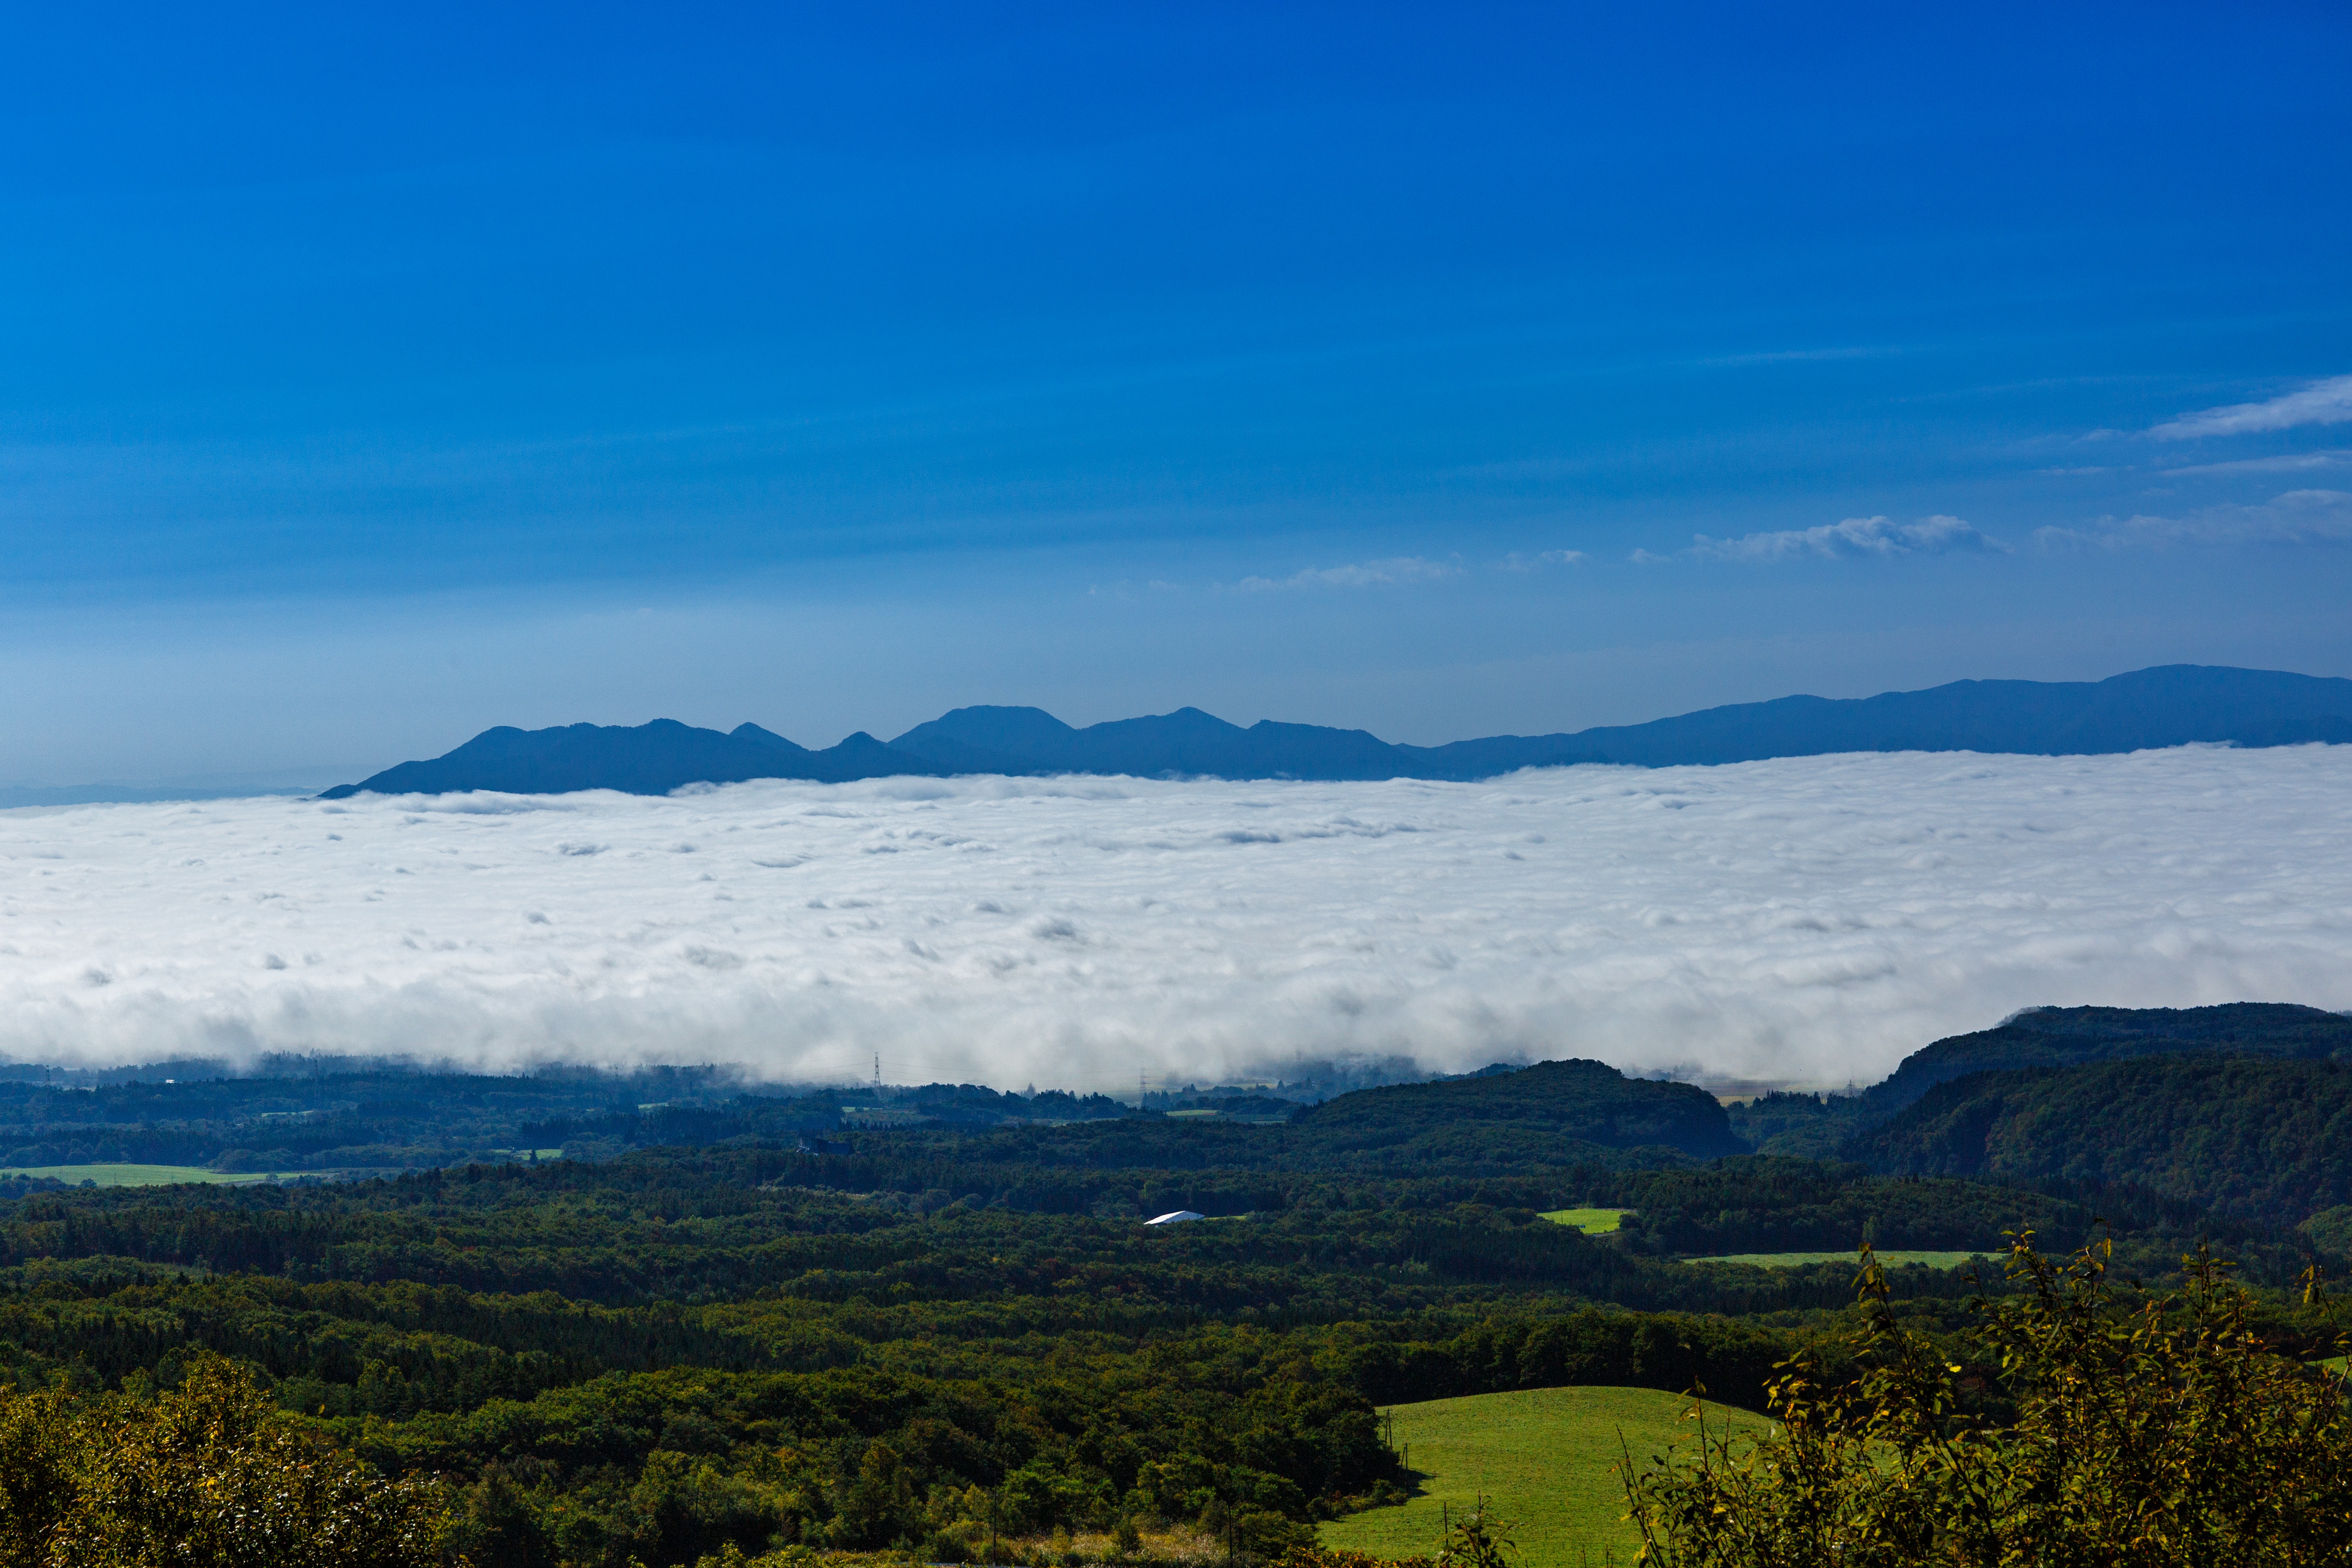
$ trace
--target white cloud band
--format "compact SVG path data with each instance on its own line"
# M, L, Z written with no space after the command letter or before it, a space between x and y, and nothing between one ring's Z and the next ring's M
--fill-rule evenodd
M2279 430L2304 426L2339 423L2352 419L2352 374L2320 380L2293 393L2260 402L2228 405L2184 415L2153 426L2150 433L2162 439L2184 439Z
M1811 557L1828 559L1965 552L2005 552L2009 548L1958 517L1937 515L1898 524L1885 516L1849 519L1804 530L1760 531L1726 540L1697 535L1688 553L1701 558L1755 563Z
M1243 591L1262 592L1286 588L1328 587L1359 588L1443 581L1462 575L1462 568L1455 563L1414 557L1399 557L1327 568L1305 569L1281 581L1255 575L1242 580L1236 586Z
M2263 504L2229 504L2194 510L2179 518L2144 513L2123 519L2106 518L2080 528L2046 527L2036 531L2034 539L2046 548L2150 549L2265 544L2327 544L2352 541L2352 492L2314 489L2285 492Z
M283 1049L401 1053L500 1066L558 1056L598 1062L737 1060L775 1078L862 1075L877 1049L890 1077L1118 1087L1139 1068L1202 1079L1301 1055L1404 1052L1447 1069L1517 1056L1590 1055L1633 1067L1698 1063L1728 1076L1868 1081L1926 1040L2039 1003L2198 1004L2250 997L2352 1005L2352 747L2244 752L2196 749L2102 758L1852 756L1652 772L1582 767L1480 784L1269 784L987 780L746 784L676 799L481 797L88 807L0 813L0 1050L19 1058L94 1062Z

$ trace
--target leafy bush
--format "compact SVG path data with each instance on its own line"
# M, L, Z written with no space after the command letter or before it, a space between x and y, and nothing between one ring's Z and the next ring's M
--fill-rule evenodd
M1756 1442L1702 1434L1696 1456L1642 1473L1627 1454L1623 1472L1647 1562L1667 1568L1911 1568L1937 1564L2111 1564L2125 1568L2342 1564L2352 1550L2352 1424L2343 1377L2273 1354L2251 1327L2253 1302L2208 1254L2189 1258L2180 1294L2130 1302L2110 1283L2104 1243L2056 1263L2035 1252L2030 1236L2011 1247L2011 1295L1990 1305L1972 1337L2015 1405L2005 1426L1961 1415L1961 1367L1894 1317L1885 1275L1865 1249L1860 1289L1865 1321L1855 1345L1868 1370L1857 1383L1828 1387L1806 1358L1788 1363L1769 1401L1781 1429Z
M0 1387L0 1564L7 1568L412 1568L445 1562L449 1518L445 1498L429 1482L377 1480L354 1459L288 1427L247 1371L220 1358L200 1355L189 1360L182 1385L148 1400L120 1394L78 1405L61 1388L28 1395Z

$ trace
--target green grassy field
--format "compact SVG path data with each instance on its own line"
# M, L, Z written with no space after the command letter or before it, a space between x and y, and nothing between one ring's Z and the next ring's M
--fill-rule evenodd
M1638 1540L1622 1518L1625 1510L1619 1478L1611 1470L1620 1458L1619 1432L1638 1462L1694 1434L1685 1397L1653 1390L1616 1387L1570 1387L1489 1394L1391 1406L1387 1411L1408 1468L1420 1476L1419 1494L1402 1504L1376 1509L1327 1523L1318 1531L1324 1544L1391 1557L1436 1553L1445 1516L1469 1509L1483 1491L1522 1552L1526 1568L1572 1568L1631 1562ZM1760 1430L1761 1418L1714 1405L1709 1415Z
M1804 1267L1828 1262L1857 1263L1857 1254L1852 1251L1822 1251L1729 1255L1685 1259L1692 1263L1722 1263L1769 1268ZM1882 1249L1875 1254L1884 1267L1892 1268L1918 1264L1933 1268L1950 1268L1966 1265L1972 1258L1988 1255L1957 1251L1906 1250Z
M1623 1215L1633 1211L1615 1208L1572 1208L1544 1213L1540 1217L1556 1223L1574 1226L1590 1235L1612 1234L1620 1228Z
M75 1185L88 1179L100 1187L192 1184L220 1184L251 1183L268 1179L265 1173L226 1174L200 1167L113 1163L0 1168L0 1177L52 1178Z

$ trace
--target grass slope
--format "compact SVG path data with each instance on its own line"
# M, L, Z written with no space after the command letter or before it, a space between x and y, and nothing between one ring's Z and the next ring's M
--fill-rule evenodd
M1634 1211L1620 1208L1571 1208L1543 1213L1541 1218L1577 1228L1588 1235L1613 1234L1620 1229L1623 1216Z
M1366 1510L1321 1526L1322 1542L1390 1558L1436 1553L1445 1516L1472 1508L1482 1491L1524 1554L1525 1568L1580 1568L1606 1562L1629 1564L1638 1542L1627 1522L1620 1479L1611 1469L1620 1458L1620 1432L1638 1462L1694 1433L1685 1397L1645 1388L1579 1386L1501 1393L1391 1406L1386 1409L1409 1468L1420 1476L1418 1494L1402 1504ZM1759 1417L1712 1405L1710 1415L1760 1428Z
M229 1184L256 1183L268 1178L265 1173L226 1174L203 1167L125 1163L89 1163L0 1169L0 1178L19 1177L29 1179L53 1178L74 1185L87 1180L100 1187L161 1185L184 1184Z

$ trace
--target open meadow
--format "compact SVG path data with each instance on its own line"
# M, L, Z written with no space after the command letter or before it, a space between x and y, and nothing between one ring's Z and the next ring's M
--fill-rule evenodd
M1637 1540L1629 1522L1617 1465L1627 1449L1640 1464L1696 1435L1692 1400L1654 1389L1585 1386L1516 1391L1387 1406L1381 1413L1417 1483L1408 1501L1349 1516L1321 1527L1322 1543L1390 1558L1437 1553L1448 1521L1476 1506L1482 1494L1530 1568L1572 1568L1632 1561ZM1709 1404L1706 1418L1753 1430L1765 1423L1748 1413Z
M1554 1210L1544 1213L1540 1217L1554 1223L1572 1226L1588 1235L1612 1235L1620 1229L1624 1215L1633 1211L1617 1208L1580 1207Z
M87 1183L99 1187L153 1186L190 1184L245 1184L270 1180L271 1173L226 1173L198 1166L113 1163L84 1163L0 1168L0 1180L56 1180L75 1187Z

